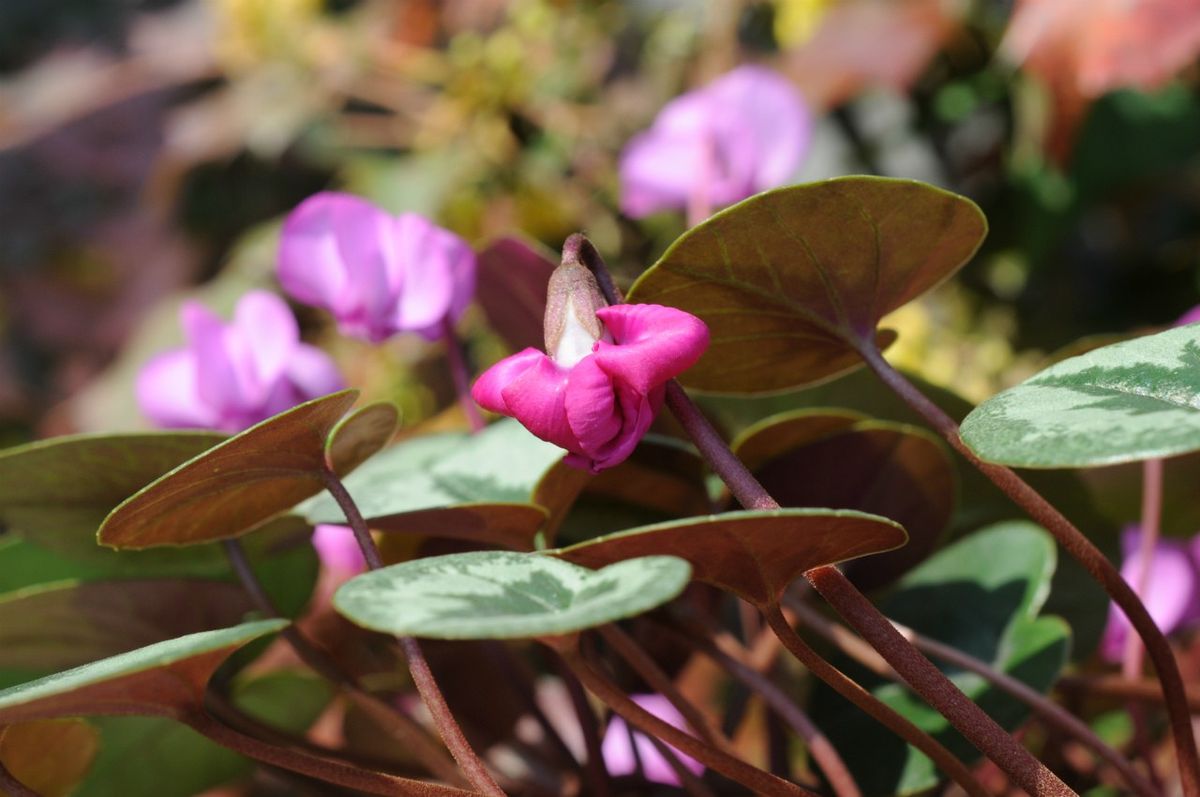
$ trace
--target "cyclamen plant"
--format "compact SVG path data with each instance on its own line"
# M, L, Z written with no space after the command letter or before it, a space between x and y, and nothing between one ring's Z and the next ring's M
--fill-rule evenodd
M1144 796L1167 788L1200 797L1200 771L1183 682L1153 599L1150 610L1088 538L1009 467L1077 468L1154 460L1200 450L1200 326L1185 326L1101 348L1062 362L974 409L960 425L881 356L880 318L947 278L971 258L986 231L982 215L969 200L912 181L845 178L759 194L693 227L622 295L597 252L581 235L570 238L548 290L546 351L525 350L481 373L473 393L487 409L513 415L477 429L416 434L393 444L399 414L387 401L354 408L354 390L303 400L287 363L303 346L269 294L247 296L229 327L193 307L188 311L189 347L166 361L181 377L155 398L153 419L202 419L235 435L185 430L60 438L0 452L0 518L13 530L0 555L22 556L40 585L0 601L2 617L38 617L3 648L33 672L0 693L4 740L36 732L61 740L92 726L42 721L119 714L188 725L212 742L291 775L373 795L645 794L657 783L692 794L902 794L954 785L971 796L993 793L979 764L987 759L1010 787L1045 796L1103 784ZM328 194L302 205L284 229L280 279L296 297L329 308L346 332L379 342L400 331L447 337L463 308L473 256L446 232ZM1147 647L1177 751L1169 771L1160 755L1127 757L1049 696L1072 655L1085 662L1095 649L1046 609L1057 542L1104 586ZM298 619L313 582L312 527L349 524L367 570L337 589L329 616ZM1012 520L939 544L953 513L955 471L977 470L1035 522ZM837 410L802 389L864 365L897 397L896 415L924 420L947 444L906 423L865 417L862 403ZM875 569L887 592L867 598L844 563L899 549L912 536L930 553ZM1102 764L1061 778L1036 755L1060 737L1077 742ZM76 651L21 642L78 622L78 612L106 619ZM727 399L695 401L684 387L739 394L773 393L787 412L745 421L756 405ZM269 672L270 663L250 641L276 634L305 665L304 674ZM334 699L347 718L336 746L314 746L303 734ZM782 509L785 474L829 503ZM20 764L0 747L0 788L21 795ZM160 611L163 600L181 594L203 617ZM851 402L883 394L859 380L841 392ZM783 648L805 667L771 666L763 653ZM440 299L415 308L407 289ZM664 405L678 424L652 425ZM49 743L57 757L82 746ZM426 652L417 638L449 640ZM154 415L178 397L176 415ZM820 610L822 598L850 628ZM1155 526L1153 499L1141 527ZM407 663L412 686L393 671ZM1021 734L1029 722L1050 732Z

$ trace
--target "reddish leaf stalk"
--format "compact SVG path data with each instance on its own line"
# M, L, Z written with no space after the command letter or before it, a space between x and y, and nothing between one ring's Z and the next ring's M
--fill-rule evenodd
M584 768L590 792L599 797L610 797L612 791L609 774L603 760L601 739L599 731L599 721L588 700L585 692L578 679L563 658L554 649L548 649L549 655L569 695L583 734L587 759ZM636 754L636 747L631 744L631 748Z
M456 334L452 323L448 318L443 320L443 337L446 349L446 354L459 401L467 418L472 432L479 432L487 425L470 393L470 378L465 356L463 343Z
M280 748L243 734L200 712L181 717L183 722L218 744L259 761L352 789L378 795L422 797L468 797L476 793L452 787L412 780L364 769L337 761L330 760L293 749Z
M881 613L833 566L824 566L808 571L805 576L822 595L871 645L877 649L916 692L947 718L954 727L1001 768L1016 783L1036 797L1076 794L950 682L948 678L898 633ZM689 434L712 469L726 484L735 498L747 509L772 509L780 507L732 451L676 381L667 383L666 403ZM596 275L598 284L611 305L624 301L599 254L585 238L575 235L567 241L579 251L581 259ZM1200 797L1189 792L1186 797Z
M1145 797L1156 797L1160 792L1122 755L1104 742L1083 722L1068 711L1017 679L958 649L927 637L893 622L918 650L980 676L1001 690L1022 701L1048 725L1076 739L1117 770L1134 792ZM872 649L864 644L847 629L829 620L800 601L788 603L803 624L837 645L840 650L884 677L897 680L896 672Z
M1060 512L1009 468L981 461L961 440L958 424L931 401L886 361L875 346L863 344L858 351L882 381L928 422L948 443L994 483L1033 519L1047 529L1067 552L1083 565L1125 614L1145 646L1158 674L1173 735L1184 797L1200 797L1200 763L1183 681L1171 647L1137 595L1107 558Z
M410 673L442 739L474 788L482 794L504 797L504 793L493 778L483 762L471 747L449 708L417 641L410 637L397 637L407 661ZM373 570L383 568L382 557L356 504L336 474L327 468L322 471L322 477L327 489L337 502L348 520L369 568Z
M804 742L813 759L824 774L834 793L839 797L860 797L861 791L836 749L802 709L794 703L788 695L765 675L747 663L724 651L711 639L684 633L673 628L665 628L668 633L706 655L732 676L758 695Z
M452 784L467 785L452 760L432 741L415 721L384 701L365 691L322 650L305 637L295 626L287 626L280 633L304 663L321 676L338 685L357 704L390 732L410 752L425 764L434 775ZM228 560L237 577L259 611L269 617L281 617L279 612L254 572L239 541L231 538L222 542Z
M664 696L680 713L694 732L705 742L728 753L732 753L730 742L717 731L706 716L692 703L682 695L671 680L633 639L616 625L610 624L597 629L603 638L614 650L651 688Z
M948 776L972 797L986 797L989 793L962 762L942 745L906 718L877 699L866 690L820 656L797 635L777 606L764 607L764 615L770 627L788 650L816 676L861 710L925 754Z
M610 681L591 666L580 653L576 641L565 641L556 648L584 686L625 719L627 723L644 733L658 738L711 769L750 789L753 794L771 797L818 797L815 793L783 780L703 742L678 729L642 708Z

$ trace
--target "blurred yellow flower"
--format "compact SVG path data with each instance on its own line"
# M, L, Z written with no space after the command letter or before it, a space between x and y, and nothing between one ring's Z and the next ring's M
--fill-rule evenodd
M785 49L800 46L809 40L816 32L826 13L837 0L776 0L774 28L775 37L780 46Z

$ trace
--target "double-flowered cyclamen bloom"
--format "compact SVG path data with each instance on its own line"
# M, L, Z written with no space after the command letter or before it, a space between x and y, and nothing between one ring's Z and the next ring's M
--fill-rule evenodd
M710 209L732 204L761 191L782 185L793 177L808 148L812 130L811 116L793 85L768 68L746 65L735 69L702 88L677 97L663 108L650 129L632 138L620 157L621 211L636 219L662 210L682 209L698 201Z
M698 318L675 308L644 304L605 306L590 272L579 263L564 263L551 276L546 321L546 354L530 347L500 362L478 377L471 394L483 408L516 418L535 435L568 451L566 463L595 472L620 464L632 453L665 400L665 383L695 363L708 345L708 329Z
M1200 621L1200 535L1191 540L1161 539L1156 542L1147 571L1148 577L1139 595L1155 623L1165 634ZM1130 631L1130 626L1124 614L1114 606L1110 606L1108 621L1101 642L1100 653L1106 660L1117 662L1122 660L1125 641ZM1123 557L1121 575L1135 590L1142 570L1141 542L1143 535L1137 526L1126 527L1121 539Z
M638 767L639 761L646 779L653 782L676 786L680 785L680 780L674 769L645 735L635 731L632 735L633 743L630 742L631 734L623 718L614 717L607 726L601 748L601 752L607 771L614 776L631 775ZM686 730L686 723L682 715L667 698L657 694L631 695L632 700L645 710L678 729ZM698 776L705 768L701 763L672 747L671 749L684 767Z
M140 411L158 426L168 428L204 428L238 432L299 403L342 389L345 385L332 360L320 349L300 342L298 326L286 304L279 297L265 291L251 291L238 302L232 322L227 324L198 302L186 302L179 311L187 345L159 355L144 366L137 379L136 392Z
M431 340L443 336L445 322L455 322L467 307L475 290L476 256L466 241L413 212L394 216L360 198L343 193L327 192L312 196L294 209L285 222L279 251L278 276L285 291L298 301L330 310L343 334L377 343L399 332L416 332Z

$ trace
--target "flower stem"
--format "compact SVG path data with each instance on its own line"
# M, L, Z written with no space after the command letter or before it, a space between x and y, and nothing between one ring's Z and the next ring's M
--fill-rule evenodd
M504 793L488 771L486 766L471 747L449 708L417 641L410 637L397 637L407 661L410 673L442 739L474 788L483 794L503 797ZM334 472L327 468L322 470L322 477L326 487L344 513L352 529L369 568L373 570L383 568L382 557L358 508L348 491Z
M465 357L463 344L455 332L452 322L448 318L443 320L443 337L446 349L446 354L459 401L467 418L472 432L479 432L487 425L470 393L470 379Z
M612 791L609 774L603 760L602 747L597 718L578 679L566 662L557 651L548 648L548 653L567 691L579 722L584 739L587 758L584 769L590 793L598 797L610 797Z
M666 626L665 631L709 657L729 674L761 697L764 701L801 739L837 797L860 797L861 792L841 757L825 735L800 707L796 705L786 693L765 675L741 659L725 651L713 640L705 636L689 634Z
M1160 793L1125 757L1104 742L1083 722L1066 710L1026 684L951 646L928 637L892 622L922 652L980 676L996 687L1023 702L1047 724L1075 738L1118 771L1133 791L1144 797L1155 797ZM872 649L864 644L847 629L828 619L801 601L795 601L788 604L803 624L838 646L840 650L885 677L896 679L895 671Z
M395 796L400 795L415 797L469 797L477 793L452 787L394 776L323 758L299 750L277 747L241 733L199 711L179 718L186 724L218 744L261 762L306 775L324 781L371 794Z
M708 745L669 724L642 708L585 660L579 651L577 639L559 641L556 648L567 664L585 686L631 725L646 734L655 736L711 769L750 789L751 793L771 797L818 797L815 793L783 780L722 751Z
M794 631L777 604L763 608L763 613L771 629L792 655L816 676L857 707L926 755L971 797L987 797L988 792L961 761L942 745L902 715L889 707L820 656Z
M1160 537L1163 482L1163 460L1156 458L1143 461L1143 485L1140 527L1139 566L1134 585L1135 592L1139 595L1145 594L1150 578L1154 552ZM1127 634L1122 657L1122 675L1129 679L1139 679L1142 673L1144 649L1137 634Z
M1125 614L1141 638L1158 674L1173 735L1184 797L1200 797L1200 764L1191 719L1186 704L1186 691L1171 647L1137 595L1103 554L1060 512L1009 468L981 461L961 440L957 423L932 402L888 363L874 344L863 344L858 351L882 381L928 422L948 443L994 483L1033 519L1047 529L1067 552L1083 565Z
M1070 789L949 681L944 674L901 636L878 610L834 566L824 566L809 571L804 575L822 595L893 667L918 694L947 718L954 727L1002 769L1015 782L1035 797L1046 795L1075 795ZM731 450L676 381L672 380L666 387L666 403L689 434L712 469L726 484L735 498L747 509L771 509L780 507ZM603 260L585 238L579 248L581 259L596 275L599 286L612 305L622 301ZM1186 797L1200 797L1189 792Z
M323 650L312 642L291 624L280 633L303 662L315 672L341 688L356 704L374 718L435 775L452 784L467 785L455 765L412 719L384 701L364 690ZM258 610L268 617L280 617L279 612L254 572L239 541L232 539L223 541L223 547L231 567Z

